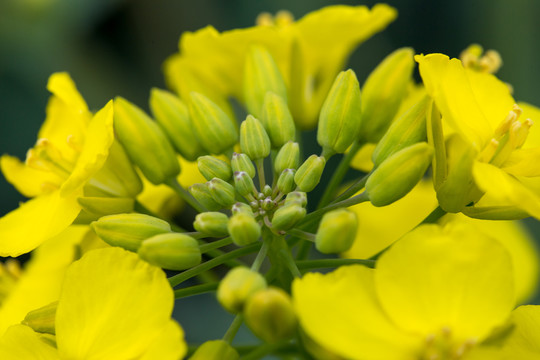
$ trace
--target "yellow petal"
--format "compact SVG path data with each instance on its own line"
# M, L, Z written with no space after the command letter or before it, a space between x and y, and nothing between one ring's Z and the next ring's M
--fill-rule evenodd
M524 183L500 169L492 165L478 162L473 165L473 172L474 178L479 188L492 198L502 203L517 206L536 218L540 220L540 198L537 193L528 188Z
M60 358L56 349L49 343L45 341L35 332L29 327L22 325L14 325L8 329L4 336L0 338L0 358L8 360L30 359L35 360L56 360Z
M102 167L106 160L111 146L114 139L113 126L113 101L111 100L95 115L89 124L81 153L78 158L74 169L69 177L62 186L61 193L64 196L80 187L94 174Z
M160 335L169 324L174 300L173 292L162 270L146 263L135 254L119 248L105 248L89 252L67 270L56 316L56 331L58 348L62 358L93 359L128 359L140 357L149 348L156 337Z
M420 346L421 338L416 339L401 331L392 324L383 311L376 296L373 279L373 270L360 266L346 266L326 275L315 273L306 274L303 278L294 280L292 288L293 303L301 325L310 338L331 352L348 359L411 359Z
M85 101L79 93L73 81L68 73L62 72L51 74L48 81L47 89L57 97L63 102L73 108L80 112L89 111Z
M356 169L367 173L367 172L371 171L373 167L372 154L377 144L368 143L360 148L360 149L356 154L351 162L351 167Z
M522 102L518 102L518 106L523 110L520 120L531 119L534 123L532 127L529 129L529 133L525 143L524 142L523 148L538 147L540 146L540 109L533 105L526 103Z
M504 347L504 351L507 355L508 359L531 360L540 359L540 306L536 305L529 305L527 306L522 306L513 311L511 317L511 321L515 326L514 330L510 336L506 341Z
M148 349L139 360L153 360L157 359L162 360L175 360L182 359L185 355L187 351L187 346L184 340L184 333L181 327L174 320L170 320L166 327L163 330L154 340Z
M447 334L453 344L457 346L467 341L481 341L497 326L504 323L514 305L514 291L511 259L507 251L497 242L479 233L470 232L468 228L453 227L444 229L436 225L424 225L405 236L378 259L375 275L375 283L382 306L390 318L404 330L414 332L426 337Z
M196 183L205 183L206 180L199 171L198 168L197 161L192 162L186 160L182 157L178 156L179 161L182 169L182 171L178 177L179 183L186 189Z
M20 193L27 197L34 197L42 194L46 192L42 185L43 184L52 184L51 188L58 187L62 184L63 180L53 173L34 169L27 166L17 158L7 155L3 155L0 159L0 167L7 181L13 185Z
M512 175L519 176L536 177L540 177L540 166L537 165L540 163L540 146L536 147L523 149L517 149L512 152L509 157L501 166L504 171Z
M79 213L80 209L76 199L80 195L78 192L71 194L67 197L60 196L59 192L56 191L50 194L43 195L28 201L15 210L9 213L0 219L0 256L18 256L34 249L46 240L60 233L70 225Z

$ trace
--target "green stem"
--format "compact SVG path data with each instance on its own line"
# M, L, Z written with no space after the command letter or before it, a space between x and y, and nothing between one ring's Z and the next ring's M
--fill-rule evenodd
M251 270L255 271L259 271L260 268L263 262L266 257L272 238L270 237L263 237L263 244L253 263L251 267Z
M237 314L230 326L223 337L223 340L231 344L243 321L243 316L240 312L240 314Z
M178 289L174 290L175 299L183 298L195 295L211 292L216 290L219 284L219 282L214 282L210 283L192 286L186 288Z
M304 218L300 224L301 225L307 224L322 217L326 212L339 208L345 207L349 207L369 200L367 193L364 192L360 194L348 199L333 203L327 206L317 210L309 214Z
M334 268L345 265L358 264L363 265L370 268L374 268L376 263L374 260L354 259L321 259L319 260L310 260L296 261L296 264L299 270L305 271L317 269L330 268Z
M362 145L359 142L355 141L349 150L344 156L335 172L333 174L331 179L329 183L326 187L321 199L318 204L317 209L321 208L325 206L329 203L332 196L334 195L350 167L350 163Z
M224 246L228 245L232 243L232 238L230 237L226 237L226 238L212 242L204 244L199 246L201 253L204 253Z
M255 161L258 173L259 183L260 188L259 191L262 192L265 185L266 185L264 167L264 159L259 159Z
M242 357L242 360L255 360L264 358L266 356L278 351L283 348L288 347L291 345L288 341L283 341L275 343L266 343L259 346L251 352Z
M371 172L359 179L354 183L346 190L335 199L329 203L331 204L342 201L349 198L364 188L367 181L372 172Z
M295 260L294 260L290 251L287 247L286 249L281 249L280 251L280 255L284 262L287 267L293 276L296 277L300 278L302 275L297 266Z
M209 211L201 204L187 191L181 186L175 178L171 178L165 183L170 187L185 201L193 208L200 213Z
M238 249L222 255L203 263L185 271L179 274L173 276L168 279L172 287L174 287L191 278L205 271L209 270L222 264L232 259L236 259L238 257L252 253L258 249L262 245L257 242Z
M294 229L287 231L287 234L312 242L315 242L316 235L299 229L294 228L296 229Z
M218 249L212 249L208 250L208 248L204 254L204 255L211 258L216 258L225 254L227 254L225 252ZM223 263L224 264L230 267L241 266L247 266L244 262L237 259L230 259L232 260L228 260Z

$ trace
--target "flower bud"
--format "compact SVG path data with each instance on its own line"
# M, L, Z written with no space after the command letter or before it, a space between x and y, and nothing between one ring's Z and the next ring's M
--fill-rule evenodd
M199 171L207 180L211 180L215 177L227 181L231 178L232 174L231 167L224 161L213 156L201 156L197 159L197 163Z
M234 243L239 246L243 246L247 245L256 241L260 238L261 234L261 230L260 226L253 216L245 212L241 212L233 215L229 220L227 228L230 235Z
M236 172L234 173L234 177L235 187L239 194L243 196L245 196L254 192L255 188L252 178L245 172L241 171L242 172Z
M86 212L87 216L93 220L98 220L101 216L116 214L129 213L133 211L134 203L134 198L106 197L80 197L76 200L85 212Z
M253 210L250 205L247 204L242 202L237 202L232 206L231 210L233 214L242 213L246 213L252 216L254 215L253 212Z
M233 186L225 181L218 178L215 178L210 181L206 183L214 200L219 204L225 207L230 206L235 203L235 190Z
M246 119L242 123L240 127L240 147L243 153L247 154L252 160L256 160L265 158L270 154L271 148L270 140L261 122L249 114Z
M242 266L232 268L221 281L217 290L217 298L219 302L224 308L230 312L235 313L242 311L245 303L253 294L266 288L267 286L265 278L259 273Z
M267 197L272 195L273 191L272 187L270 185L266 184L263 188L262 191L263 195Z
M409 48L403 48L395 51L386 57L368 77L363 87L362 104L363 104L360 137L362 141L366 142L377 143L385 133L398 110L401 102L404 96L414 68L413 49Z
M167 138L158 125L142 110L128 101L120 97L115 98L114 119L114 126L115 132L119 140L125 149L131 161L137 165L149 181L156 185L163 183L172 178L177 176L180 172L180 167L175 153Z
M206 235L214 237L219 237L228 235L227 226L228 220L229 220L226 214L219 212L204 212L197 215L193 224L194 228L198 231Z
M138 255L144 260L153 265L170 270L186 270L201 263L201 253L197 241L190 236L179 233L171 233L157 235L143 241L138 251Z
M287 105L284 99L272 92L267 92L264 98L264 102L260 119L266 130L270 139L273 148L279 148L287 142L290 141L294 141L296 130L294 121Z
M334 153L344 153L347 148L357 139L359 132L361 123L361 108L360 87L354 71L350 70L339 73L331 88L321 109L318 125L317 136L317 140L323 149L324 153L330 155Z
M270 211L271 210L276 206L276 202L269 196L262 200L261 208L266 211Z
M274 161L274 170L276 174L280 174L286 169L297 169L299 165L300 161L300 153L299 144L295 142L289 141L281 147Z
M207 184L196 183L187 189L193 197L201 204L206 208L212 211L221 209L223 207L215 201L213 196L208 187Z
M244 312L245 319L248 326L253 332L257 336L267 342L271 343L290 338L295 334L297 324L297 320L290 296L286 292L279 288L273 287L259 291L249 298L246 304Z
M433 152L433 148L425 142L421 142L401 150L386 159L371 175L367 180L365 188L371 202L375 206L386 206L398 200L407 194L418 182L422 177L430 164L432 160Z
M296 191L292 192L291 192L286 196L285 201L285 205L295 203L303 207L306 207L307 203L307 195L305 192Z
M102 217L97 221L92 222L91 226L95 233L105 242L112 246L118 246L131 251L136 252L139 248L143 240L156 235L172 232L170 226L166 221L147 215L134 213L132 214L123 214L111 215Z
M180 98L170 92L160 89L152 88L150 98L150 107L154 117L177 151L186 159L190 161L195 161L197 157L203 154L204 150L194 135L188 108Z
M419 102L414 105L401 116L392 123L388 130L379 142L375 148L372 155L372 160L375 166L377 166L394 153L404 148L419 142L426 141L427 137L426 128L426 113L427 107L430 101L428 97L424 97Z
M304 192L309 192L315 188L318 184L322 175L324 168L326 162L324 157L320 157L316 155L311 155L298 169L294 177L295 182L300 190Z
M189 111L192 121L192 125L193 131L196 137L205 149L212 154L220 154L234 146L238 139L238 135L236 126L230 118L219 106L203 95L192 91L190 95Z
M292 169L285 169L281 174L278 179L277 183L277 187L280 192L284 194L287 194L291 192L295 189L294 175L295 175L296 170Z
M249 49L245 64L244 75L244 99L249 113L260 118L261 110L266 93L270 91L280 96L286 101L287 99L287 92L285 84L281 74L269 51L260 46L253 46Z
M38 333L45 333L55 335L55 320L58 301L56 301L49 304L29 312L25 317L21 324L28 326Z
M306 209L298 204L293 202L277 209L273 216L272 221L272 225L275 229L280 230L286 230L290 229L297 223L305 217L306 213Z
M239 355L235 349L224 340L210 340L212 341L207 341L198 347L194 354L188 360L239 360Z
M318 251L325 254L341 253L349 250L355 240L358 224L357 217L355 213L346 209L342 208L327 213L323 216L318 229L315 240L315 244Z
M254 178L256 174L255 168L251 160L248 155L241 153L233 153L231 161L231 165L233 172L239 172L243 171L247 173L251 178Z

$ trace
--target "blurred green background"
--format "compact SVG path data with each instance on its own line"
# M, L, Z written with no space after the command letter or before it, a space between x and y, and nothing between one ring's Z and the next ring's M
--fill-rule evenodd
M116 95L121 95L146 109L150 87L165 87L160 65L165 58L176 51L180 34L185 31L194 31L211 23L220 31L253 25L255 17L262 11L274 12L287 8L298 18L311 11L330 4L373 5L375 1L286 0L200 0L196 1L164 0L0 0L0 153L7 153L24 158L27 149L34 144L39 127L43 120L48 94L46 84L48 76L54 71L69 71L91 109L99 108ZM540 73L537 62L540 57L540 0L468 0L446 1L418 0L388 0L389 4L399 9L399 17L387 30L366 42L352 56L349 65L362 81L373 67L387 54L398 47L411 46L419 53L442 52L455 57L471 43L476 41L488 49L497 49L501 54L505 63L498 76L513 85L516 99L540 105ZM193 305L206 306L216 303L210 295L185 300L177 307L176 315L184 326L190 329L187 340L195 342L222 336L228 326L228 315L214 306L214 310L202 312L185 311ZM0 216L14 208L24 199L0 176ZM208 323L215 324L209 330Z

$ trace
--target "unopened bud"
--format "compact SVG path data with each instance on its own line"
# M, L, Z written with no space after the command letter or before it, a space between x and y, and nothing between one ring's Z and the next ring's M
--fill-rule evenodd
M206 235L214 237L219 237L228 235L227 227L228 219L227 215L223 213L217 212L204 212L197 215L193 224L194 228L198 231Z
M285 203L286 205L290 204L295 203L303 207L306 207L307 203L307 195L305 192L296 191L288 193L285 199Z
M58 301L49 304L35 310L29 312L21 323L24 325L28 326L38 333L45 333L55 335L55 320Z
M206 180L210 180L216 177L228 182L232 175L231 166L224 161L213 156L205 156L201 156L197 159L197 163L200 173L204 176Z
M233 214L242 213L246 213L253 216L253 210L251 206L245 203L241 202L237 202L232 206L231 210Z
M237 143L238 135L235 125L228 115L217 105L209 99L203 95L195 92L191 92L190 97L189 110L192 121L193 130L195 135L204 148L209 152L213 154L220 154L231 148Z
M198 243L193 237L179 233L171 233L157 235L143 241L138 251L139 256L150 264L170 270L186 270L201 263L201 252L199 248Z
M270 140L262 123L251 115L248 115L246 119L242 123L240 127L240 147L243 153L247 154L252 160L256 160L265 158L270 154L271 148Z
M327 213L323 216L318 229L315 240L315 244L318 251L325 254L341 253L349 250L355 240L358 224L357 215L353 212L342 208Z
M244 307L245 302L253 295L257 292L266 288L267 286L265 278L259 273L244 267L240 266L232 269L227 274L221 281L217 290L217 298L220 304L227 310L233 313L241 312Z
M233 172L239 172L243 171L247 173L251 178L254 178L256 174L256 171L252 161L248 155L241 153L233 153L231 161L231 165Z
M272 195L273 191L272 187L270 185L266 184L263 188L262 191L263 195L267 197Z
M285 84L281 74L269 51L260 46L253 46L249 49L245 64L244 77L244 99L249 113L260 118L261 111L266 93L270 91L280 96L286 101L287 99L287 92Z
M304 192L309 192L315 188L318 184L322 175L326 162L324 157L322 157L315 155L311 155L298 169L294 177L295 182L300 190Z
M204 184L197 183L188 188L188 190L193 197L201 204L206 208L212 211L221 209L222 207L214 198L207 185L208 184Z
M326 154L330 155L334 153L344 153L347 149L357 138L359 133L361 123L361 106L360 89L358 81L355 74L351 69L338 74L330 90L322 107L319 118L317 134L317 140Z
M272 221L272 225L275 229L280 230L289 230L301 220L303 219L306 214L306 209L295 202L287 205L283 206L276 210L273 216Z
M280 192L284 194L287 194L293 191L295 188L294 176L296 171L293 169L285 169L281 174L278 179L277 183L277 187Z
M252 178L245 172L241 171L242 172L235 172L234 177L235 187L239 194L243 196L245 196L254 192L255 188Z
M295 334L297 324L297 320L290 296L286 292L279 288L273 287L259 291L247 300L244 312L245 319L248 326L253 332L257 336L267 342L271 343L290 338Z
M421 142L401 150L386 159L371 175L367 180L365 188L368 195L369 199L374 206L386 206L398 200L407 194L418 182L422 177L430 164L432 160L433 152L433 148L425 142Z
M300 153L299 144L295 142L289 141L281 147L274 161L274 170L276 174L280 174L286 169L297 169L299 165L300 161Z
M95 233L105 242L112 246L118 246L128 250L136 252L139 248L143 240L158 234L162 234L171 232L170 226L166 221L147 215L134 213L132 214L121 214L105 216L94 222L91 225Z
M385 133L398 110L401 102L406 92L407 86L409 84L414 66L414 62L413 58L414 52L412 48L403 48L395 51L386 57L369 76L363 87L362 104L363 104L360 136L361 140L366 142L377 143Z
M239 360L239 354L230 344L223 340L210 340L212 341L207 341L197 348L193 355L188 360Z
M294 140L296 131L295 124L286 102L282 97L271 92L267 92L264 98L264 102L260 119L269 136L273 148L278 148L285 144L286 142Z
M103 216L115 214L129 213L133 211L134 203L134 198L108 197L80 197L76 200L91 219L96 220Z
M230 206L235 203L235 190L233 186L225 181L218 178L215 178L208 182L207 183L208 188L212 196L216 202L225 207Z
M261 206L262 209L266 211L270 211L271 210L276 206L276 202L272 200L273 199L269 196L263 200Z
M131 161L137 165L149 181L157 185L177 176L180 172L180 167L175 153L169 141L158 125L142 110L128 101L120 97L115 98L114 119L114 124L115 132L119 140L125 149Z
M160 89L152 88L150 98L150 107L154 117L175 148L183 157L189 161L195 161L197 157L203 154L204 150L194 135L188 108L180 98L170 92Z
M243 246L247 245L256 241L260 238L261 234L261 230L260 226L253 216L247 213L243 212L232 215L229 220L227 228L230 235L234 243L239 246Z

